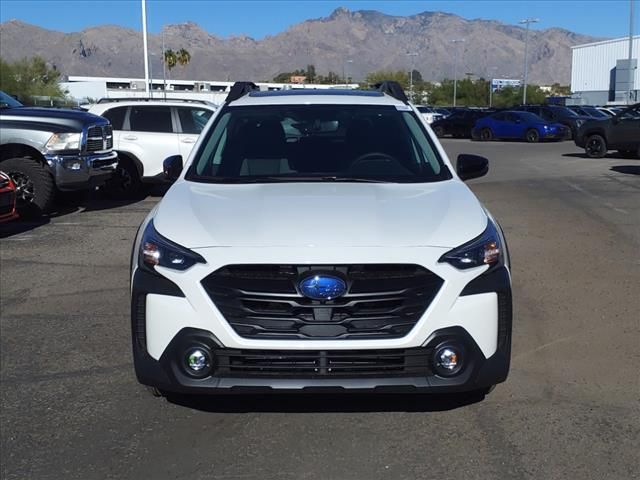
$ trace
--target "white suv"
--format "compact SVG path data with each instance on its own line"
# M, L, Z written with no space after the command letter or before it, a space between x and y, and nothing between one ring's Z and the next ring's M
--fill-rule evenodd
M336 390L486 391L508 377L511 340L511 287L508 255L501 228L461 180L485 175L489 167L486 158L460 154L456 173L439 143L398 85L387 81L374 91L317 90L257 91L251 83L237 83L204 132L184 168L180 156L165 160L165 173L176 182L141 225L133 248L131 292L133 347L137 378L155 392L258 392L307 389Z
M140 189L142 182L152 183L164 180L162 163L165 158L178 154L187 158L206 124L215 111L216 107L206 102L168 100L130 99L103 99L90 108L88 112L108 118L113 126L113 148L119 152L119 167L108 187L111 194L124 197L135 195Z

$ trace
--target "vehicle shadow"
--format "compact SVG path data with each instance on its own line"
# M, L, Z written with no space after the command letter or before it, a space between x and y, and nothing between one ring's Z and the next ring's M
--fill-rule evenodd
M30 231L51 223L51 219L62 217L82 211L94 211L107 210L127 206L144 200L148 195L154 197L162 197L168 188L162 184L151 188L137 196L129 199L118 200L110 198L99 190L95 191L77 192L66 192L57 195L54 208L49 214L36 218L20 218L7 223L0 224L0 239L9 237Z
M592 160L602 160L597 158L590 158L584 153L566 153L562 154L563 157L580 158ZM632 159L635 158L615 152L613 152L605 155L604 159Z
M397 394L373 394L353 393L335 394L321 393L317 394L299 393L255 395L191 395L167 394L166 400L173 404L201 411L215 413L248 413L252 412L269 413L362 413L385 412L436 412L452 410L480 402L484 399L485 394L474 393L442 394L421 394L417 393Z
M634 175L640 175L640 165L618 165L610 168L611 171L614 171L618 173Z

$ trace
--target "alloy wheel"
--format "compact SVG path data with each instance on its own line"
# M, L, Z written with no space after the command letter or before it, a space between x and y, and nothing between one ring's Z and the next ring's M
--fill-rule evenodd
M8 173L16 187L16 197L19 202L26 205L33 204L35 197L35 186L32 180L28 176L21 172L8 172Z

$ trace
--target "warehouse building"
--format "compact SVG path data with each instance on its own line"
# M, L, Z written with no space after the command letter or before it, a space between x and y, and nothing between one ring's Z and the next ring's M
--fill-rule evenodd
M629 37L610 40L576 46L572 47L571 98L567 99L567 104L581 105L623 105L640 101L640 69L638 69L638 58L640 50L640 35L633 37L632 48L632 59L629 63ZM630 79L632 79L631 94L629 99L629 87Z
M81 102L88 99L95 100L102 98L140 98L173 99L177 98L208 101L217 104L222 104L234 82L224 81L166 80L153 78L150 82L151 92L147 92L145 88L145 80L140 78L104 77L70 76L65 81L60 83L61 87L71 99ZM345 88L358 88L358 84L351 83L338 85L291 83L257 82L257 86L262 90L302 89L307 88L323 89L340 87Z

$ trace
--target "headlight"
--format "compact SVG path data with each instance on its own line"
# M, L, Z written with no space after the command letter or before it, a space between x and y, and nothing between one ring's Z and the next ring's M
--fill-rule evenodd
M155 266L160 266L176 270L185 271L197 263L207 263L202 256L163 237L156 231L151 220L148 224L144 232L140 245L138 265L142 268L153 271Z
M503 263L503 247L501 237L495 224L489 219L487 228L480 236L444 254L439 260L439 262L446 262L459 269L469 269L485 265L494 266Z
M58 133L52 135L45 146L47 150L59 151L68 150L79 150L80 146L81 138L81 133Z
M579 128L585 123L585 120L581 119L577 119L579 120L576 120L576 127Z

